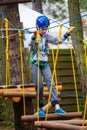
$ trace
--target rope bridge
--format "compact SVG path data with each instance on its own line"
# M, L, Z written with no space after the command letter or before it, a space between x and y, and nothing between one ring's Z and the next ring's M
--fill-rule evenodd
M20 45L20 49L21 63L22 80L22 84L20 85L10 85L10 73L9 58L8 54L9 50L8 49L9 40L8 29L9 31L8 24L9 23L8 19L5 18L4 21L5 19L5 25L6 29L5 27L6 39L6 84L5 86L1 86L0 89L0 95L6 97L12 97L13 101L20 101L20 96L21 97L23 97L24 111L24 115L26 115L25 108L25 98L26 96L31 97L32 97L32 98L36 96L36 93L34 88L34 84L24 84L24 75L23 64L22 49L23 49L22 45L22 41L21 36L22 38L22 33L19 29L18 33ZM72 52L72 48L70 48L71 52L72 65L73 73L75 88L76 96L77 106L78 112L77 113L73 113L69 114L69 113L65 116L61 116L53 114L49 114L48 111L48 109L51 107L50 100L51 95L52 91L52 83L51 84L50 92L48 95L48 91L46 87L46 84L42 84L44 85L44 95L45 97L48 96L48 103L46 107L43 109L46 110L46 116L45 120L46 122L49 118L50 120L53 119L59 119L57 118L64 119L62 118L66 119L70 119L78 117L81 117L82 115L83 114L78 111L80 111L79 108L78 93L76 83L76 78L74 64ZM54 53L52 53L53 59L53 66L54 66L52 78L52 82L53 82L55 76L56 78L56 66L58 58L59 50L59 45L58 43L58 47L56 51L56 55L54 59ZM84 126L84 130L87 129L87 125L85 128L85 121L86 123L85 119L87 104L87 95L86 97L84 113L84 116L82 121L82 125ZM35 120L34 121L38 119L39 121L39 118L37 114L33 115L31 115L28 117L26 121L29 121L29 119ZM56 81L56 88L59 95L62 90L62 85L57 85L58 83L57 79L55 79ZM58 38L59 43L58 41L59 44L60 40L62 29L62 25L61 23L59 27ZM86 43L85 45L86 41L84 39L83 42L84 44L85 58L87 57L86 54ZM78 128L78 130L82 129L83 130L83 128L81 127L75 127L75 126L73 127L77 130ZM40 124L39 125L37 121L34 126L41 127ZM37 40L39 43L39 34L37 31ZM40 51L38 48L38 56L40 55ZM39 108L40 107L38 107L39 101L38 103L37 106L37 112ZM39 76L39 67L38 69L38 78ZM86 61L86 69L87 67L87 59ZM38 89L39 91L39 87L40 87L38 83ZM68 124L67 126L67 130L69 128ZM39 59L38 61L38 67L39 65ZM22 119L23 120L25 121L23 116ZM38 96L38 102L39 100L39 98ZM19 100L15 100L15 99L19 99ZM60 124L59 126L61 126L61 122ZM43 128L45 127L43 124ZM62 128L65 128L65 124L64 127ZM57 128L58 128L58 127L56 124ZM13 98L16 97L18 98ZM38 82L39 84L39 81ZM71 129L71 126L70 127Z

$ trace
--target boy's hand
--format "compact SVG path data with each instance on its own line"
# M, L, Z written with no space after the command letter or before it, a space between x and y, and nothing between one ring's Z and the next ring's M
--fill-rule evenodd
M34 35L36 39L37 36L37 31L34 31Z
M69 28L68 32L69 34L73 32L75 30L75 26L74 28L73 26Z

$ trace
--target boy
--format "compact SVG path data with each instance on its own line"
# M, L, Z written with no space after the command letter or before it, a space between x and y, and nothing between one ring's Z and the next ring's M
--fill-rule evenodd
M41 108L44 106L43 99L43 89L42 76L44 77L45 81L49 91L50 91L50 88L52 80L52 75L48 62L48 57L47 57L49 52L49 48L48 44L51 43L55 45L59 44L58 43L58 38L54 38L51 34L47 33L48 28L50 24L50 23L49 19L45 16L39 16L36 20L36 27L39 32L39 43L37 43L36 36L36 31L32 36L29 44L30 48L30 61L32 74L33 78L33 83L34 81L37 95L38 97L38 46L39 48L40 53L39 60L39 72L40 74L39 79L40 77L39 82L40 82L39 85L40 86L39 91L39 105L40 109L38 113L40 117L45 117L45 111ZM60 108L58 100L58 95L56 90L55 85L56 84L52 83L52 87L51 100L50 98L52 106L56 107L55 108L55 113L62 114L66 114L66 112L61 108ZM76 27L71 27L68 32L65 33L61 38L60 44L61 43L65 41L63 40L66 40L70 34L75 28Z

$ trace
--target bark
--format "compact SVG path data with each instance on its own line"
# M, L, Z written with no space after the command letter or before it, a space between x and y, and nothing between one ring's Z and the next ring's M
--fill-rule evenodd
M72 39L75 54L76 58L76 60L80 76L81 85L83 92L83 93L87 92L87 86L86 88L87 84L86 78L87 76L87 72L85 66L86 66L85 55L83 45L83 41L82 43L83 37L82 22L82 20L80 12L79 4L79 0L68 0L68 4L69 16L71 22L70 23L71 26L73 26L77 27L73 34L72 33L72 37L73 41ZM79 27L81 28L78 28Z
M8 61L10 65L10 83L13 85L18 85L22 83L22 79L21 76L22 78L21 74L22 76L21 68L21 60L20 53L20 49L19 45L20 47L18 35L17 29L16 31L9 31L9 35L11 35L11 37L9 37L9 61ZM33 126L31 122L30 126L28 123L26 126L26 124L22 122L21 117L23 114L24 116L24 103L22 97L20 101L21 102L15 103L17 102L13 102L14 115L15 123L15 130L33 130ZM2 7L2 10L5 16L8 20L9 22L10 28L13 28L13 26L17 28L21 28L21 23L18 21L20 21L19 16L18 10L18 6L16 3L15 5L11 5L5 6ZM32 99L28 98L25 98L26 112L26 114L32 114L33 112L33 110ZM24 60L25 58L24 59L24 54L23 54L24 74L24 83L29 83L29 79L26 75L26 71L25 70L26 64Z
M5 44L2 37L3 35L2 31L0 31L0 83L1 85L5 83L5 67L6 69L5 62L5 50L4 52L5 48ZM2 28L3 24L2 16L0 16L0 28Z
M32 9L40 13L43 13L42 4L41 0L34 0L36 1L32 2Z

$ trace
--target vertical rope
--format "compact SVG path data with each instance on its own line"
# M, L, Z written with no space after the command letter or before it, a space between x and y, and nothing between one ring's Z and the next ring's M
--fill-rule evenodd
M10 70L9 62L9 58L8 49L9 43L9 39L8 26L8 19L7 18L3 19L5 20L5 24L6 32L6 87L7 89L7 85L10 84L10 74L9 70Z
M56 68L54 68L55 73L54 71L55 75L55 77L54 78L57 86L58 82L57 84L57 79ZM52 48L52 52L53 64L54 62L54 50Z
M85 125L84 121L85 122L86 113L87 105L87 95L86 93L86 98L85 102L84 111L82 123L82 127L83 126ZM87 70L87 61L86 48L86 40L83 40L84 48L85 58L86 68L86 72Z
M18 34L19 36L20 50L21 62L21 68L22 80L23 93L23 99L24 111L24 115L26 115L25 100L24 87L24 75L23 62L23 57L22 44L22 34L19 30Z
M39 96L40 84L39 85L40 81L40 75L39 74L40 74L39 70L40 62L40 33L38 29L36 37L36 43L38 44L38 89L37 94L38 92L37 99L37 111L39 111ZM37 119L39 122L39 115Z
M75 72L74 61L72 49L72 43L70 41L70 48L71 54L72 66L73 71L74 81L75 88L76 96L77 107L78 113L80 110L79 105L78 94L76 81L76 77L75 74L76 76Z

